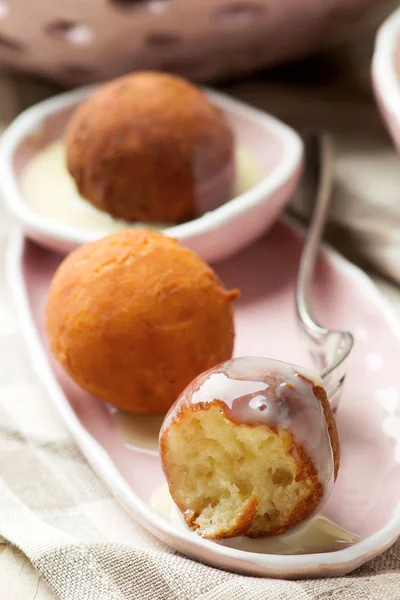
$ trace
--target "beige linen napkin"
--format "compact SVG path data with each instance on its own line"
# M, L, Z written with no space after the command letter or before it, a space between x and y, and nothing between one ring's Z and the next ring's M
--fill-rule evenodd
M141 528L127 515L92 471L59 420L26 355L2 268L0 272L0 535L23 552L46 581L57 597L63 600L244 600L249 599L294 600L323 600L337 598L348 600L400 599L400 543L350 575L341 578L292 582L247 577L214 569L176 554ZM338 151L337 176L329 236L342 250L378 273L399 281L400 163L380 123L371 99L341 80L318 84L324 68L320 65L315 71L316 82L304 85L259 79L231 86L228 91L276 114L302 129L326 128L334 132ZM0 207L0 258L3 267L10 222ZM382 279L382 285L395 304L400 307L400 293L386 280ZM294 208L301 214L307 214L307 199L298 200ZM13 82L10 94L21 107L20 90ZM31 93L36 97L47 93L47 89L38 87ZM0 599L8 597L0 579ZM14 103L5 119L16 109ZM309 64L307 74L313 72Z

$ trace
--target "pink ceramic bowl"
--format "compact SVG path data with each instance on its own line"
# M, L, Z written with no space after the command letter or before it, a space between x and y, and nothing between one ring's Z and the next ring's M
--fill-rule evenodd
M260 178L256 184L217 208L190 221L162 229L165 234L177 238L180 242L194 250L206 261L215 262L231 256L261 236L277 219L296 188L300 176L303 153L302 141L296 132L270 115L214 91L206 90L209 99L223 111L232 128L238 148L246 148L256 160L260 170ZM50 218L35 210L28 201L22 185L23 171L33 158L49 144L62 138L66 123L76 106L92 92L94 88L86 87L52 97L30 108L17 117L2 135L0 146L0 187L3 198L9 210L21 225L26 235L40 244L61 253L68 253L79 245L109 234L109 230L96 231L70 225L59 219ZM54 200L57 201L57 189L54 189Z
M78 85L101 81L137 69L159 69L177 73L198 81L210 81L219 77L237 75L308 53L317 47L339 38L349 38L353 33L353 25L370 18L380 3L375 0L331 0L327 2L311 0L72 0L61 2L46 0L0 0L0 63L12 68L37 73L68 84Z
M379 29L377 34L372 65L372 76L375 93L381 111L389 131L398 150L400 151L400 9L398 9L387 19Z

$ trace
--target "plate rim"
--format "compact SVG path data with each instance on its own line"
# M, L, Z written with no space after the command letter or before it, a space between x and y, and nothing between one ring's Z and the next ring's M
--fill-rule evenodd
M143 500L134 493L102 446L92 437L80 423L57 381L38 333L31 314L22 266L25 245L28 240L19 227L15 226L9 237L6 252L6 278L13 298L21 334L25 342L34 372L45 387L52 403L91 466L117 499L135 520L168 545L190 557L215 566L247 574L289 578L332 576L348 573L381 553L392 545L400 535L400 499L389 522L375 533L347 548L333 552L297 555L275 555L260 553L252 553L216 544L212 545L195 534L179 530L159 515ZM389 323L400 345L400 323L388 301L381 293L369 276L325 243L322 248L323 254L333 267L356 280L380 306L385 317ZM302 228L285 219L296 235L301 235ZM165 540L171 536L177 543L172 544ZM186 544L190 544L190 550L182 549ZM206 560L211 554L216 560ZM222 560L231 562L222 564Z
M371 66L373 79L378 96L384 107L400 121L400 83L395 70L394 58L394 54L396 43L400 35L400 6L384 21L378 29L375 39L374 49Z

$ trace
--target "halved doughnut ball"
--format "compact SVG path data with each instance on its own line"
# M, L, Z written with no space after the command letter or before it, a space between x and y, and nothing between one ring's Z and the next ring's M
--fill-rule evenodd
M231 360L200 376L189 385L166 416L160 435L161 459L171 495L190 528L206 538L225 538L243 535L254 537L273 536L284 532L315 514L330 494L339 466L339 444L336 426L321 379L315 373L286 363L255 357L245 357Z

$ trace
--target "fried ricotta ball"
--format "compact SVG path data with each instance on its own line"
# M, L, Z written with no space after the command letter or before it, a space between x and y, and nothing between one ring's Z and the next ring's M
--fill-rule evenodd
M132 222L184 222L215 208L230 199L234 181L234 141L231 129L223 113L209 101L206 95L195 86L178 77L159 72L138 72L114 80L101 86L75 110L68 124L65 137L67 166L81 195L96 207L116 217Z
M175 240L149 230L138 229L122 231L76 249L60 265L51 284L46 310L46 328L52 354L74 381L85 390L118 407L137 414L164 414L191 380L205 370L232 356L234 341L234 326L232 304L239 292L226 290L213 270L192 251L180 246Z
M287 363L256 357L245 357L233 359L199 376L184 391L165 418L160 434L160 452L163 466L171 495L189 527L200 535L209 539L227 538L243 535L251 537L267 537L281 534L313 516L329 496L339 469L339 442L335 422L322 381L317 374Z

